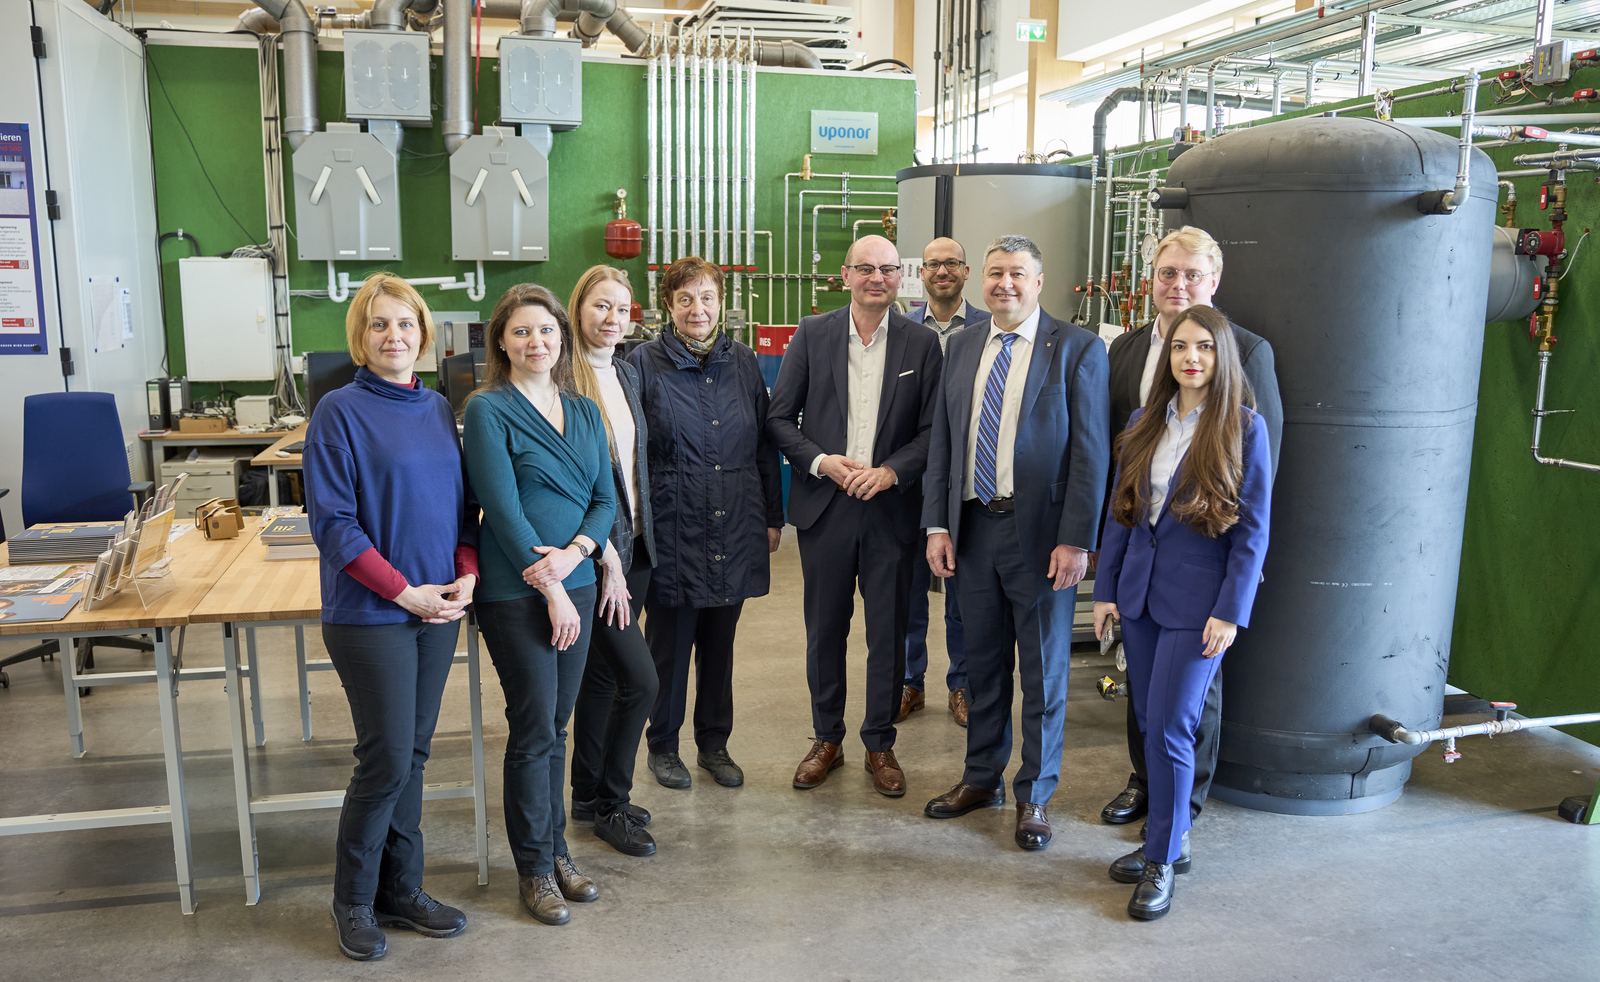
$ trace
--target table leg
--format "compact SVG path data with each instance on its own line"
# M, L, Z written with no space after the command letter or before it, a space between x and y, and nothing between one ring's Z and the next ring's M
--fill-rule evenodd
M260 900L259 866L252 812L250 806L252 796L246 746L243 693L240 674L235 624L223 623L223 632L226 682L230 699L229 718L238 828L239 832L243 875L247 905L254 905Z
M274 507L280 505L278 483L278 469L272 465L268 465L268 480L269 486L268 490L269 500L269 505Z
M475 833L479 870L479 885L485 885L489 882L486 792L480 669L478 635L475 617L467 617L467 634L469 681L469 697L471 716L471 739L473 762Z
M153 633L157 696L161 722L177 880L182 912L189 915L194 912L194 884L191 836L182 759L181 733L177 708L177 678L173 671L172 656L167 629L157 627Z
M255 628L244 628L249 668L249 684L250 704L254 728L255 747L264 746L265 740L260 685L260 669L257 651Z
M73 758L81 758L85 753L81 710L77 683L74 640L70 635L58 636L57 642L60 650L57 657L61 667L66 704L70 746Z
M310 711L310 697L306 656L304 625L296 623L294 627L297 661L297 674L300 698L300 708L302 723L303 741L310 741L312 737L312 727Z

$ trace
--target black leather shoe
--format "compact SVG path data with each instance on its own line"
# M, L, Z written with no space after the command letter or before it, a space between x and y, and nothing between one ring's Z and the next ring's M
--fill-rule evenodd
M594 901L598 896L598 889L592 880L579 869L568 853L554 857L554 876L558 887L563 897L569 901L585 903Z
M1164 916L1170 909L1175 881L1173 864L1147 862L1140 880L1128 905L1128 913L1136 919L1153 920Z
M418 887L407 895L401 896L379 892L372 907L378 925L408 928L428 937L437 938L455 937L465 931L467 920L465 914L457 909L443 904L432 898Z
M1109 876L1115 881L1125 883L1137 883L1141 880L1147 861L1142 848L1113 861L1109 869ZM1171 864L1175 874L1183 874L1190 871L1192 864L1189 833L1187 831L1182 837L1180 857Z
M1005 799L1004 788L992 790L975 787L964 783L959 783L948 792L929 801L924 810L927 817L941 819L958 817L978 808L1003 806Z
M716 783L725 787L738 787L744 783L744 774L737 764L733 762L726 749L714 751L699 751L697 759L698 766L711 772Z
M674 789L688 789L691 785L691 777L679 754L674 751L661 754L649 753L647 757L647 764L655 778L662 786Z
M1130 823L1146 814L1148 807L1148 795L1145 790L1136 786L1130 781L1129 785L1102 809L1101 817L1104 823L1117 825Z
M570 814L572 824L581 827L593 827L596 821L597 813L597 802L593 799L582 801L574 800L571 805ZM642 826L649 826L651 819L651 814L646 809L630 802L626 805L626 809L638 820Z
M373 960L381 958L386 954L386 937L376 922L371 905L362 904L347 905L333 900L332 915L337 928L338 946L342 954L354 960Z
M596 818L593 824L594 835L625 855L643 857L655 854L657 845L642 823L630 810L624 808Z

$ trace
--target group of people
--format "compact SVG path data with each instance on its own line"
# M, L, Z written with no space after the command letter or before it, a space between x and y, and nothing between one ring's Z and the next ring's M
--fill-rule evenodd
M1028 238L1002 235L982 255L983 312L962 300L970 269L960 243L940 238L925 249L921 274L928 300L903 316L894 309L903 271L895 244L873 235L853 243L842 270L850 305L800 322L769 396L752 351L722 331L723 272L697 256L674 262L661 280L671 326L620 358L634 297L625 273L604 265L587 270L564 305L545 287L521 283L499 298L485 331L486 372L459 418L413 372L435 337L427 304L402 278L374 273L350 301L346 329L357 378L320 401L305 439L307 508L321 561L323 639L351 705L357 762L340 817L332 910L341 952L356 960L383 956L386 925L446 938L465 930L466 916L422 890L421 778L463 617L472 604L505 695L504 813L522 901L538 921L561 925L599 890L572 859L566 840L567 725L573 723L570 819L628 856L654 854L649 812L630 800L640 740L652 775L668 789L693 783L679 748L693 667L695 765L723 787L744 783L730 752L734 637L744 601L769 592L769 561L785 521L778 454L792 465L787 518L798 530L814 742L794 772L795 789L817 788L843 760L847 638L858 588L866 615L865 768L879 794L903 796L907 779L894 754L896 724L925 705L929 582L944 579L950 711L968 733L962 779L924 809L942 819L1004 804L1015 677L1021 680L1022 765L1013 780L1019 846L1042 850L1053 834L1046 806L1058 783L1076 586L1097 558L1095 633L1120 620L1132 691L1128 738L1136 774L1103 815L1111 823L1150 814L1145 847L1111 864L1112 878L1137 883L1129 913L1148 920L1166 913L1215 759L1219 657L1248 620L1265 550L1280 414L1269 346L1208 306L1221 274L1221 249L1201 230L1184 228L1162 240L1155 259L1157 320L1111 344L1040 309L1044 257Z

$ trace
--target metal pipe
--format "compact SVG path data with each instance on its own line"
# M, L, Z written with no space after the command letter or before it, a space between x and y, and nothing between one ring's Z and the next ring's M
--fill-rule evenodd
M757 66L753 60L748 62L749 82L746 107L745 183L745 213L747 218L745 250L747 257L754 258L754 247L756 158L755 154L756 86ZM755 42L755 30L751 28L751 47Z
M320 126L317 91L317 43L314 23L301 0L255 0L257 4L280 24L280 43L284 52L284 98L285 110L282 131L292 150L297 150Z
M420 15L426 15L436 8L440 0L376 0L370 11L369 18L370 28L380 30L401 31L406 29L406 11L413 10Z
M1100 294L1095 330L1098 330L1098 325L1105 322L1109 298L1112 232L1114 202L1109 170L1105 184L1105 201L1103 219L1099 290Z
M684 137L686 117L686 62L684 48L688 40L686 36L680 35L675 38L675 95L674 108L678 138L675 142L676 208L676 256L680 258L691 253L685 251L685 226L688 206L686 182L687 168L687 149Z
M719 29L718 60L717 73L718 95L716 102L718 110L719 178L718 193L719 204L717 216L719 264L733 266L729 244L729 206L728 197L732 190L730 174L729 115L729 62L728 53L729 43L725 33Z
M1213 61L1207 72L1206 97L1206 112L1204 130L1206 138L1210 139L1214 133L1214 114L1216 106L1215 77L1217 64Z
M563 5L561 0L521 0L519 19L519 33L526 36L541 37L551 37L555 36L557 15Z
M648 293L648 309L655 310L657 302L657 274L658 259L657 240L659 225L658 181L660 174L658 167L659 135L659 117L658 113L660 52L654 49L654 25L652 25L650 39L652 49L647 63L646 80L646 95L647 117L646 123L647 165L646 187L647 191L647 221L649 232L647 267Z
M864 219L856 220L852 225L852 243L860 238L860 226L864 224L872 224L883 225L883 220L881 217L877 219Z
M618 9L616 0L594 0L594 2L573 4L563 3L564 7L578 6L578 13L570 36L580 40L582 47L590 47L595 44L610 18L614 16Z
M1391 743L1401 743L1413 746L1422 745L1440 740L1450 740L1477 735L1495 736L1536 728L1600 722L1600 713L1590 713L1527 719L1510 718L1460 726L1428 730L1410 730L1391 718L1381 714L1375 715L1369 720L1368 729Z
M811 303L812 313L817 313L817 302L819 265L821 256L819 234L819 219L821 211L839 211L842 215L851 210L879 210L877 205L835 205L819 204L813 207L811 224L812 234Z
M648 42L651 36L626 10L619 7L607 20L605 26L614 36L618 37L631 53L637 54ZM586 14L579 17L580 26L588 15Z
M660 92L661 100L660 130L662 143L660 151L662 208L662 266L669 266L680 254L679 248L674 248L673 234L676 227L674 208L675 183L674 179L675 137L673 90L674 83L673 66L673 48L677 40L666 35L666 28L664 24L660 53L662 75Z
M1538 351L1539 365L1535 405L1533 411L1534 423L1531 450L1534 461L1539 464L1600 474L1600 465L1558 458L1541 456L1540 449L1543 417L1557 413L1572 412L1568 410L1548 411L1544 409L1547 373L1550 351ZM1592 719L1573 720L1558 717L1554 719L1576 722L1588 722ZM1564 723L1544 723L1541 725L1564 725ZM1600 715L1593 718L1600 719Z
M705 206L704 217L705 239L705 257L719 266L727 264L717 247L716 200L720 179L717 168L720 150L716 138L716 120L717 116L715 96L716 67L715 46L708 32L701 39L707 50L703 63L703 91L702 95L705 163Z
M441 130L446 151L453 154L473 133L471 78L471 44L472 0L444 0L443 65L443 116Z
M1445 195L1439 206L1444 213L1452 213L1467 200L1469 189L1470 169L1476 100L1480 75L1475 67L1469 74L1468 83L1464 91L1460 134L1458 142L1458 171L1454 189Z
M743 142L742 105L743 71L741 58L742 46L740 31L736 27L730 63L731 106L731 150L730 157L731 171L729 193L731 208L731 254L734 271L736 301L742 300L743 268L747 262L742 240L743 220Z
M1272 107L1270 111L1273 116L1279 115L1281 111L1283 74L1280 70L1273 75L1271 101Z
M1600 123L1600 113L1535 113L1523 115L1512 115L1496 116L1496 125L1537 126L1543 127L1580 124L1590 126ZM1461 124L1461 116L1425 116L1396 118L1394 122L1427 128L1458 130Z
M1576 151L1559 151L1551 153L1523 154L1513 157L1513 163L1523 166L1561 166L1568 161L1588 160L1600 157L1600 150L1580 150Z
M823 65L820 58L814 50L798 41L786 39L779 41L767 41L751 40L755 51L754 59L757 65L765 67L800 68L805 69L822 69Z
M1187 129L1187 110L1190 89L1189 82L1189 67L1184 67L1179 74L1179 89L1180 93L1179 106L1179 129ZM1104 166L1104 159L1100 162Z
M1102 180L1098 175L1098 161L1091 156L1089 163L1091 170L1091 178L1088 217L1088 240L1085 254L1087 271L1085 288L1087 292L1080 310L1086 318L1093 307L1095 275L1095 238L1094 219L1095 215L1094 200L1094 190Z
M1377 18L1375 10L1365 13L1359 51L1357 93L1358 97L1365 97L1373 94L1373 80L1375 52L1377 41Z
M700 239L701 166L702 161L700 84L701 78L701 50L700 37L697 33L686 39L690 49L688 64L687 90L688 94L687 122L689 143L688 152L688 210L685 215L689 229L689 250L692 255L704 257Z
M1322 60L1316 60L1306 65L1306 79L1304 105L1308 108L1316 102L1316 90L1318 78L1318 71L1322 64Z

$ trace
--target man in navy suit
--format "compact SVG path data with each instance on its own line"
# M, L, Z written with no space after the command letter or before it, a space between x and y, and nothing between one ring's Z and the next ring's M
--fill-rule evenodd
M1096 547L1109 460L1108 364L1104 344L1093 334L1041 311L1042 255L1031 239L1007 234L989 245L983 259L984 296L994 320L967 328L950 342L930 449L922 522L928 533L927 558L934 574L946 578L957 571L971 700L964 775L953 789L927 803L925 815L944 819L1005 803L1003 776L1011 751L1013 664L1019 669L1022 696L1022 763L1012 783L1017 800L1016 842L1025 850L1043 849L1052 836L1046 805L1058 784L1077 584L1086 572L1088 553Z
M963 246L951 237L935 238L923 251L920 275L926 300L909 304L907 316L937 333L942 351L951 337L965 327L990 320L988 311L977 308L962 298L970 271ZM925 706L925 677L928 660L927 633L929 625L929 603L930 571L925 562L914 563L907 645L906 671L897 723ZM963 631L954 578L945 583L944 608L946 647L949 665L946 678L949 710L956 724L965 728L968 722L967 675L963 644Z
M785 352L766 421L769 435L791 462L788 520L798 529L804 586L808 679L812 700L815 742L798 767L792 784L799 789L815 788L843 761L846 649L858 581L864 603L868 652L865 714L861 733L876 791L895 798L905 793L905 778L893 752L905 655L912 572L920 541L921 477L925 467L942 357L935 334L890 310L900 284L901 268L896 246L881 236L866 236L852 245L841 271L852 298L847 308L802 319Z

